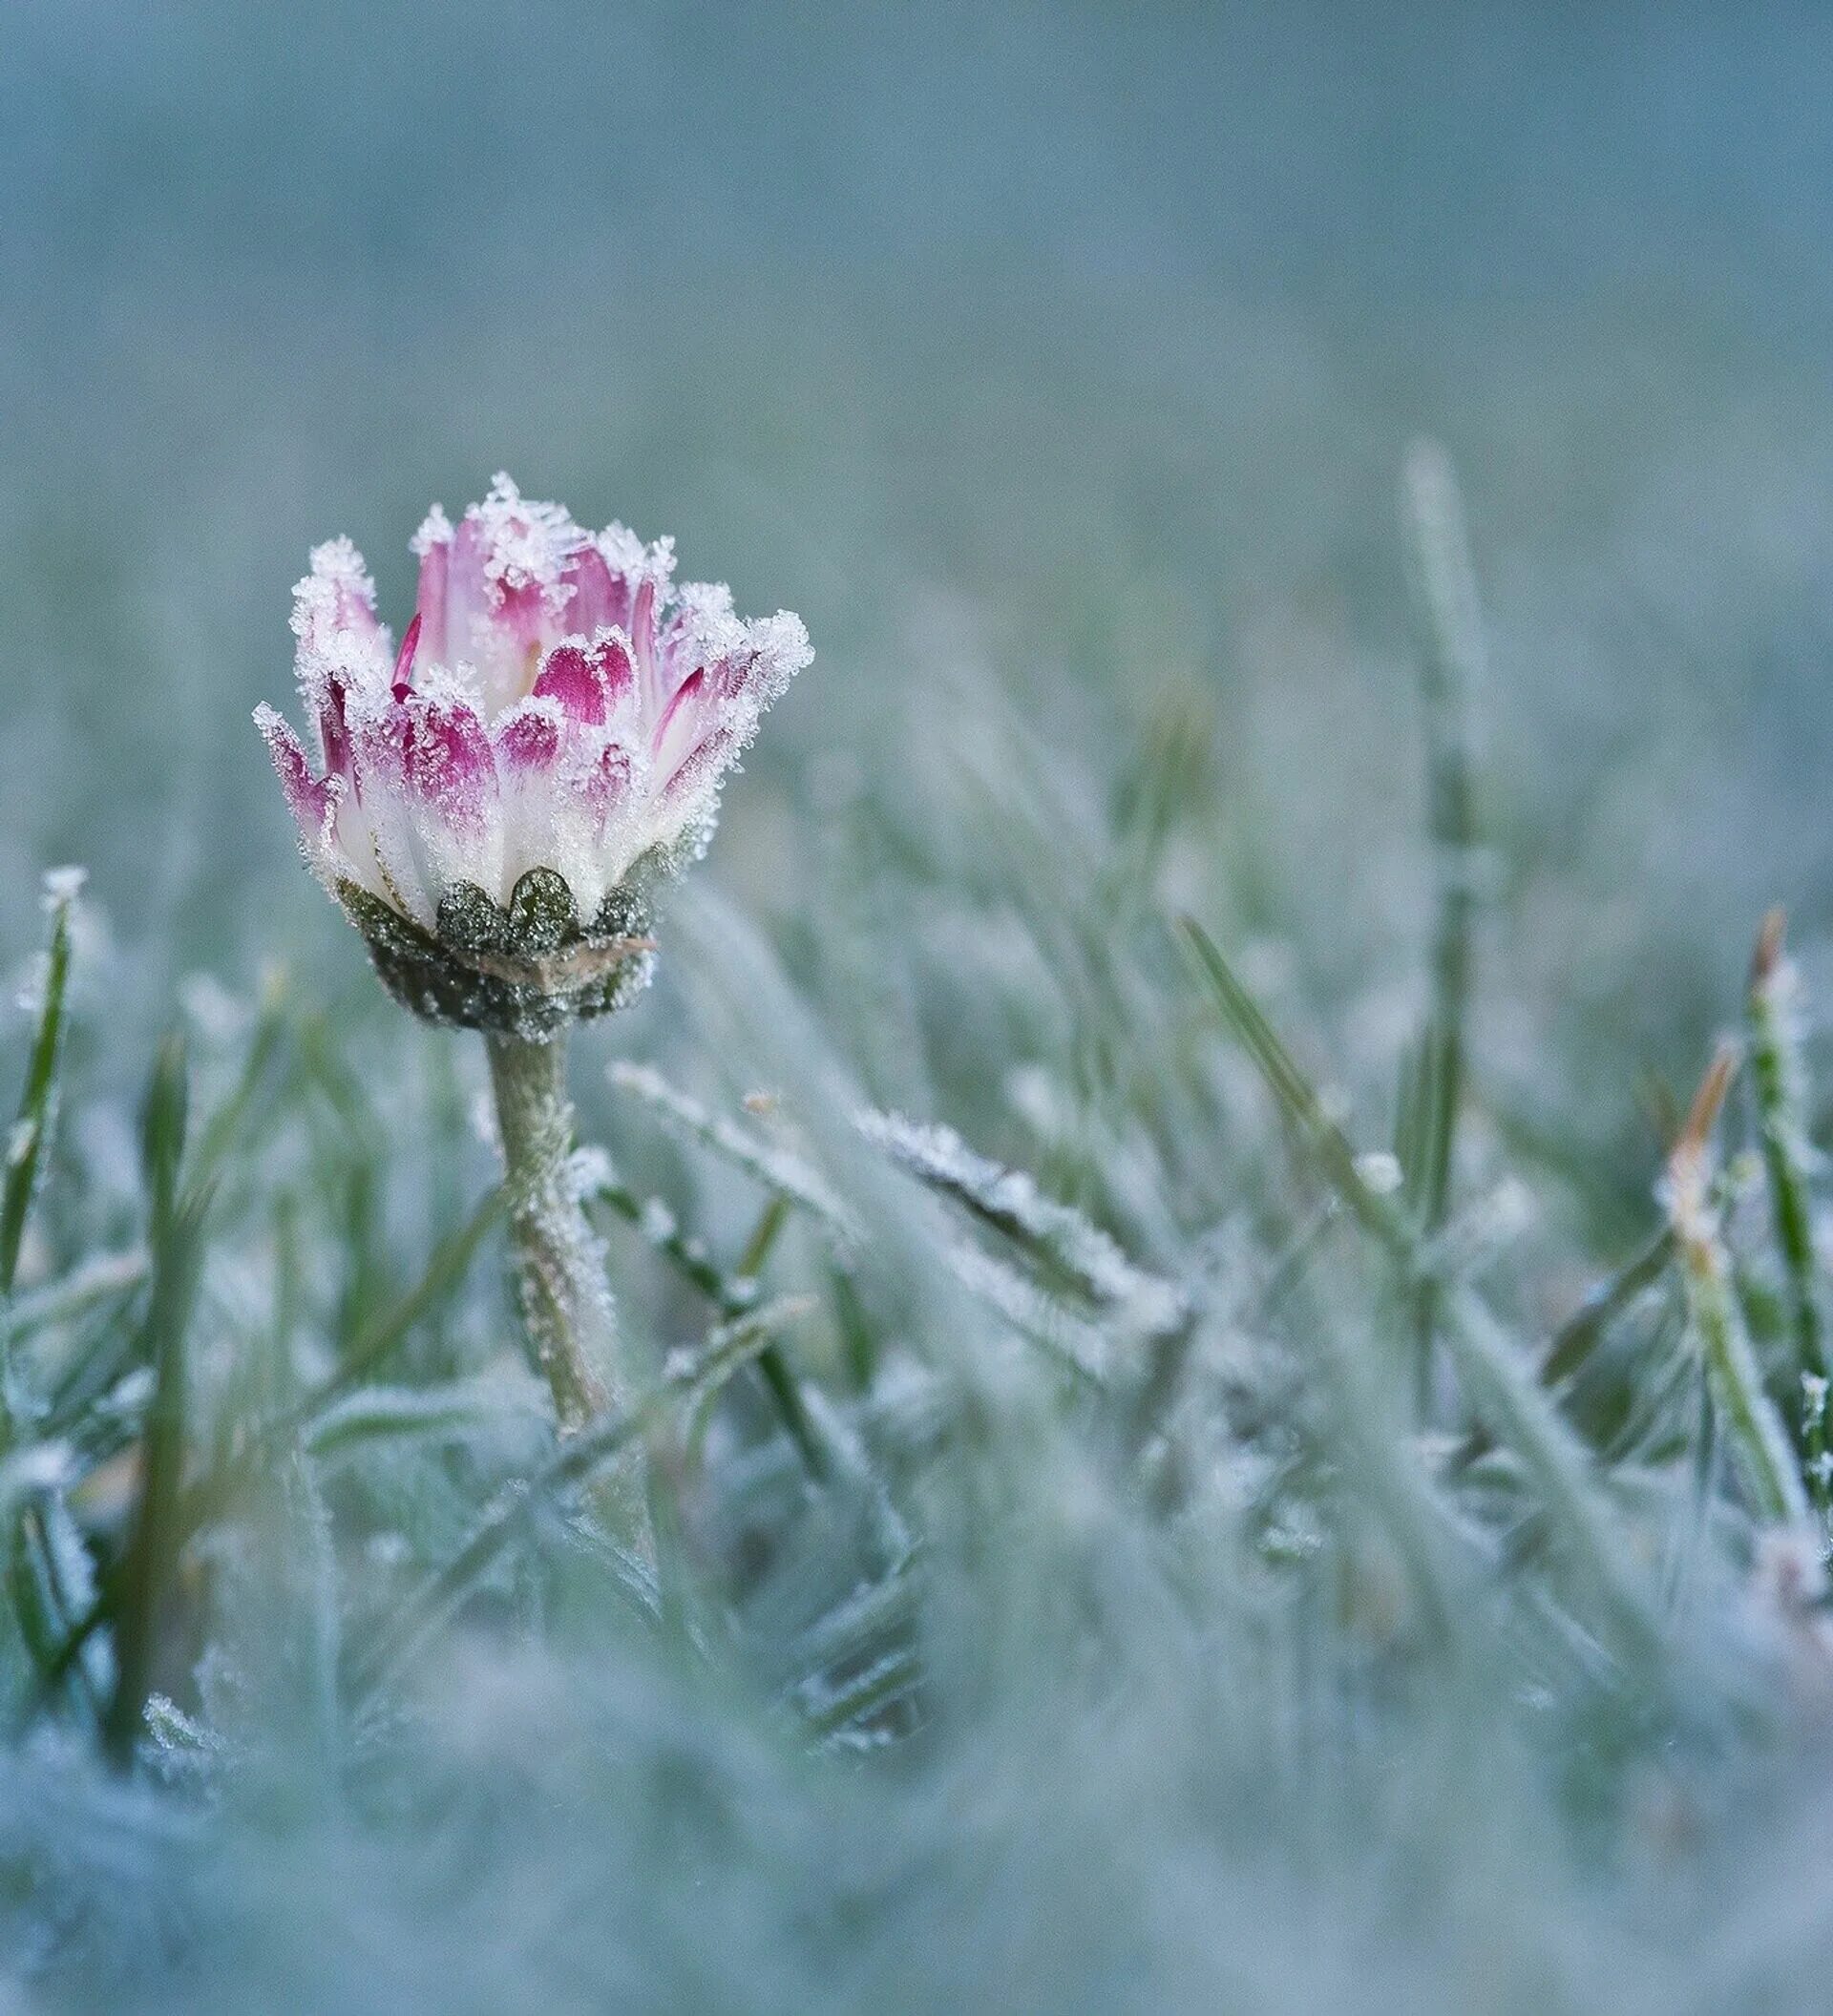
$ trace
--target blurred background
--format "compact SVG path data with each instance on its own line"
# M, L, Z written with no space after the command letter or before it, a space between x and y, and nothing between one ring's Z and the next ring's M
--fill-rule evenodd
M1833 10L1808 6L1318 4L446 1L3 0L0 78L0 1080L24 1075L43 871L85 862L63 1095L0 1334L0 1580L26 1625L22 1506L44 1520L44 1642L0 1619L0 1700L71 1698L0 1751L0 2005L24 1968L93 1969L92 2007L473 2008L1815 2008L1828 1980L1828 1648L1806 1561L1747 1526L1651 1195L1665 1132L1739 997L1759 916L1785 902L1810 1003L1832 999ZM502 470L587 522L676 536L685 578L729 579L742 612L800 611L818 655L765 725L707 860L669 900L655 990L576 1040L571 1070L637 1382L787 1290L785 1365L656 1434L661 1628L559 1490L518 1491L552 1444L497 1277L481 1044L409 1022L305 873L250 710L293 703L288 596L315 541L351 536L399 632L428 502L457 512ZM1398 478L1422 435L1455 460L1485 605L1481 906L1464 1100L1435 1104L1422 684ZM1442 1121L1433 1282L1478 1285L1453 1393L1431 1385L1434 1295L1353 1244L1250 1062L1258 1026L1194 975L1178 915L1201 918L1364 1149L1395 1146L1412 1212ZM1788 1423L1805 1368L1749 1157L1738 1158L1727 1266ZM108 1699L157 1720L144 1783L102 1773L82 1732L133 1632L164 1662ZM927 1137L881 1129L965 1208L934 1207L851 1126L863 1102L949 1124L1051 1203ZM1153 1331L1069 1203L1189 1302ZM1659 1578L1660 1641L1621 1634L1612 1589ZM391 1646L458 1606L392 1704ZM198 1532L141 1550L158 1476ZM1755 1668L1771 1657L1802 1735L1777 1743ZM187 1031L193 1143L168 1211L185 1075L169 1023ZM709 1113L795 1161L734 1152Z
M293 10L11 0L0 69L0 946L25 956L41 867L84 860L113 937L116 998L158 1018L175 976L200 964L244 987L264 958L311 961L314 986L372 999L356 944L303 876L248 710L290 696L288 591L313 540L348 531L370 558L397 630L411 594L407 540L431 497L459 509L502 467L581 517L677 535L685 576L730 578L742 610L799 609L819 650L734 791L710 873L759 912L808 979L836 848L880 859L879 911L905 904L933 966L998 913L1001 876L970 804L1042 791L1100 865L1102 824L1140 753L1169 733L1193 748L1195 820L1168 867L1167 894L1244 929L1273 918L1298 996L1337 1001L1388 1063L1423 932L1418 703L1394 484L1409 438L1438 435L1461 468L1491 620L1488 793L1501 900L1485 945L1486 1039L1497 1083L1558 1047L1567 1121L1619 1143L1625 1182L1646 1183L1636 1074L1691 1070L1704 1027L1729 1009L1759 910L1786 900L1811 961L1828 917L1826 667L1833 622L1833 385L1826 365L1833 20L1815 8L976 4L323 4Z

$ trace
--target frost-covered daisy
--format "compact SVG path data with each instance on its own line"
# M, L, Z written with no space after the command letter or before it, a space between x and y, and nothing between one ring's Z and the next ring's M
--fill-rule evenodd
M722 782L769 704L811 656L803 623L790 613L742 622L724 585L674 584L672 541L645 544L620 524L590 534L558 505L528 500L502 474L454 526L436 505L411 543L421 561L416 607L397 648L376 614L374 585L355 546L340 537L317 548L294 597L298 683L323 754L319 767L279 713L257 710L310 866L365 934L381 976L414 1010L438 1020L533 1037L624 1001L647 976L645 890L702 852L713 827Z

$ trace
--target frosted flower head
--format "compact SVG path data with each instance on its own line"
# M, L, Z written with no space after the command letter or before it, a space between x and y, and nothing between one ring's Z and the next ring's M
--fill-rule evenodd
M557 505L527 500L501 475L454 526L436 505L411 543L421 564L415 610L398 645L377 617L374 585L355 546L342 537L316 548L294 599L298 686L318 744L319 763L273 708L257 710L309 866L364 933L381 976L408 1005L436 1020L537 1034L622 1004L647 979L646 890L705 850L724 780L769 704L811 656L803 623L791 614L741 622L725 586L673 583L672 541L644 544L621 525L589 534Z

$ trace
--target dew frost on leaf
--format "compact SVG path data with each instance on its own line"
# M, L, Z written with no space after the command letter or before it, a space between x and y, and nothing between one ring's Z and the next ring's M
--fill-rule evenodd
M804 1207L844 1241L854 1242L860 1237L856 1218L815 1166L791 1151L760 1140L747 1129L679 1090L653 1068L619 1059L606 1067L611 1084L639 1098L679 1135L711 1148L766 1187Z
M980 1156L946 1125L916 1123L899 1114L867 1110L856 1117L860 1133L901 1167L983 1221L1045 1256L1098 1306L1128 1310L1144 1329L1158 1331L1174 1328L1187 1314L1186 1300L1175 1288L1140 1269L1125 1255L1111 1237L1072 1208L1044 1197L1029 1176Z

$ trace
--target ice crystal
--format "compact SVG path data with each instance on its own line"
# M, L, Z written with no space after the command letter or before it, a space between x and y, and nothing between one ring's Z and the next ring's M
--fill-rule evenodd
M648 1067L622 1060L612 1061L606 1073L613 1085L643 1100L675 1131L714 1150L762 1185L802 1206L844 1240L851 1243L859 1237L858 1222L819 1171L800 1156L760 1140L728 1119L713 1113Z
M1041 1254L1098 1306L1127 1309L1145 1329L1158 1331L1173 1329L1188 1314L1185 1299L1173 1287L1133 1265L1111 1237L1072 1208L1043 1196L1030 1177L976 1153L948 1126L914 1123L900 1114L865 1111L856 1118L861 1132L898 1166L966 1208L973 1215Z

